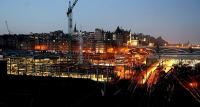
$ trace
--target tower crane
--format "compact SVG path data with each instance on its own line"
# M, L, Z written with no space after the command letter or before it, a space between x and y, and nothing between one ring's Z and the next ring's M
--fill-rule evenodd
M8 26L7 19L5 22L7 29L7 30L10 36L11 33Z
M69 1L69 5L67 13L66 12L68 19L68 35L69 33L68 40L68 47L69 53L68 57L70 58L73 56L71 55L72 49L71 42L72 38L73 28L73 17L72 16L73 10L78 1L79 0L75 0L71 6L71 1Z
M69 7L67 12L68 22L68 33L71 34L72 34L73 30L73 16L72 18L73 9L78 1L79 0L75 0L73 4L71 6L71 1L69 1Z

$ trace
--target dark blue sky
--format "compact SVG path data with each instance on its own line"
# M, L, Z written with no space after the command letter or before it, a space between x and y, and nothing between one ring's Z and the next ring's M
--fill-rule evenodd
M149 34L156 37L161 36L165 39L172 43L179 42L183 43L189 40L194 43L200 43L200 0L80 0L74 10L74 22L76 22L79 29L90 31L94 31L95 28L102 28L106 30L114 31L118 25L126 29L130 29L134 32L141 32L145 34ZM8 33L7 32L5 24L5 20L7 20L9 25L10 30L14 33L47 32L58 30L62 30L67 33L67 24L68 26L67 18L65 13L68 5L68 0L0 0L0 34Z

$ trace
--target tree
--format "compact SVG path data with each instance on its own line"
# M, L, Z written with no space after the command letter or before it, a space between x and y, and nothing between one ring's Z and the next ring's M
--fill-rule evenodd
M197 63L195 66L195 70L198 71L200 71L200 63Z
M168 44L167 40L166 42L161 36L156 39L156 44L158 44L160 46L165 46L163 45Z
M156 53L160 53L160 48L159 44L156 44L156 50L155 48Z
M192 47L189 47L189 53L193 53L193 51L194 51Z

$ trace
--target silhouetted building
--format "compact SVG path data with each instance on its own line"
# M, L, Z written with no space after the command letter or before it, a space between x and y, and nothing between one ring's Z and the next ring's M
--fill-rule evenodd
M7 61L1 60L0 61L0 77L5 77L7 74Z
M17 35L1 35L0 38L0 49L7 50L12 49L13 50L17 49L18 43Z
M78 52L79 46L79 34L77 29L75 25L74 30L74 32L72 36L65 34L60 30L48 33L33 33L29 34L9 35L0 35L0 49L5 50L33 50L42 51L59 52L57 51L65 52L69 52L69 44L71 44L72 50L72 51L77 52ZM117 27L117 29L113 32L105 31L101 29L95 29L95 32L79 32L82 33L83 43L83 50L86 51L94 52L98 53L102 53L106 52L107 49L111 47L112 48L125 46L129 43L130 45L130 31ZM131 42L133 46L154 46L157 44L161 46L168 44L165 40L160 37L156 39L153 37L149 35L145 35L141 33L135 34L137 33L133 33L131 36ZM69 43L70 40L73 43Z
M115 32L115 35L113 35L117 46L120 47L121 46L125 46L123 45L128 43L127 42L130 38L129 33L130 35L130 31L125 31L124 29L120 28L118 27L120 26L118 26Z

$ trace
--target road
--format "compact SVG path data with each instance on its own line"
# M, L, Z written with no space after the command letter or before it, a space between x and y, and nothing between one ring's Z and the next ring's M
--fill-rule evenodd
M173 67L173 66L176 62L175 60L171 59L169 60L165 60L161 61L161 60L157 62L156 62L153 64L149 66L147 70L142 72L142 74L143 78L140 80L139 81L140 84L145 84L147 81L148 85L150 85L155 84L159 75L159 74L161 71L162 70L166 72L164 73L169 73L169 72ZM163 69L160 70L159 68L161 67L161 65Z

